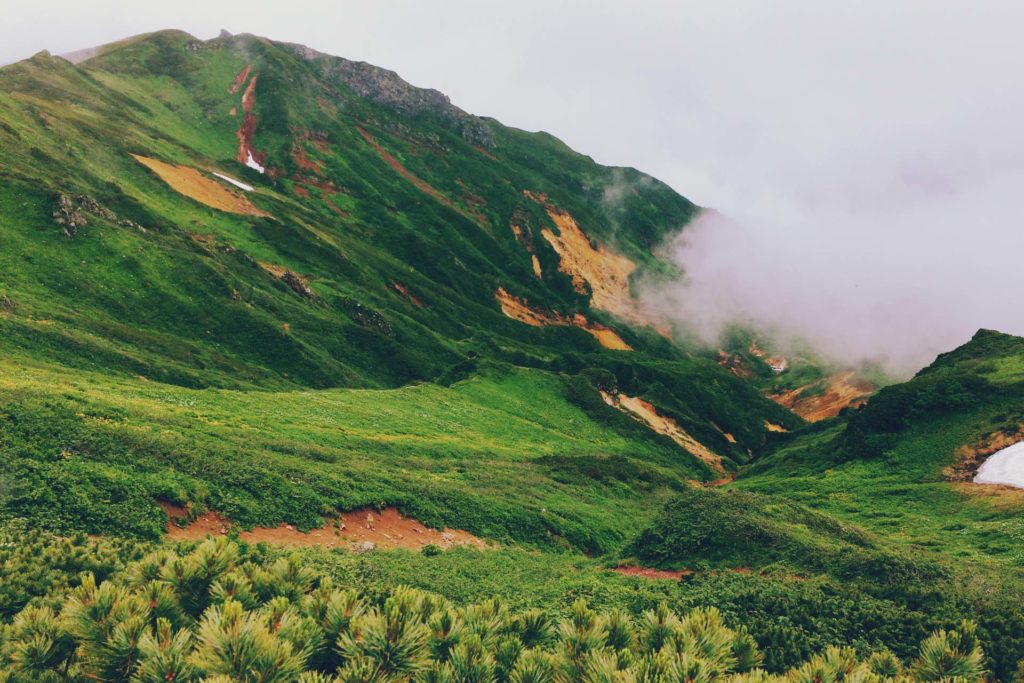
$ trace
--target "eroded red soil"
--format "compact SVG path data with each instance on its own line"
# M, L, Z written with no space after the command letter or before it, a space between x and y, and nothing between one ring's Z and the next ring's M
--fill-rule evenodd
M290 525L284 524L274 527L257 527L249 531L239 531L239 538L250 543L264 542L273 545L300 547L346 548L357 551L400 548L418 550L428 545L434 545L444 549L460 546L470 546L482 549L491 547L487 542L466 531L447 528L443 530L432 529L411 518L405 517L394 508L385 508L379 511L369 508L344 513L332 519L322 528L303 532ZM209 536L226 535L234 527L230 521L218 512L206 512L182 527L175 520L187 517L187 510L180 506L165 502L159 502L172 521L168 526L167 538L173 540L200 540Z

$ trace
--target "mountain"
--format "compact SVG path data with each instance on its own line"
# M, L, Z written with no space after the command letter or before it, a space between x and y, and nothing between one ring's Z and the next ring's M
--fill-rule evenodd
M240 524L319 526L330 512L379 503L492 537L608 549L628 532L629 522L605 518L592 496L564 495L564 487L523 501L524 482L566 480L570 490L588 490L595 465L623 457L620 486L670 490L678 481L722 479L768 440L771 429L796 428L802 421L705 357L691 355L631 294L634 281L671 274L653 248L700 210L664 184L632 169L602 167L546 134L529 134L465 113L436 91L415 88L387 70L252 36L222 36L206 42L169 30L132 38L66 59L44 53L0 70L0 215L5 235L0 343L10 368L33 367L33 372L5 374L3 417L21 444L7 508L56 528L161 535L167 518L157 501L217 512ZM468 464L498 460L502 482L486 484L497 474ZM256 403L265 417L244 425ZM309 401L324 401L320 416L309 413ZM53 392L58 381L79 389ZM53 462L39 452L65 453Z
M554 637L589 647L619 681L661 656L639 633L685 646L699 630L736 643L736 651L704 672L701 652L684 678L748 676L752 639L770 673L798 670L822 681L824 669L890 677L914 660L911 677L962 675L986 668L1001 680L1013 675L1024 640L1018 491L969 483L981 460L1024 435L1024 340L985 330L905 383L895 384L873 369L832 368L808 349L781 356L758 331L735 329L717 350L699 347L633 296L638 284L679 277L657 248L702 211L666 185L634 169L604 167L545 133L527 133L463 111L438 92L412 86L388 70L249 35L202 39L165 30L59 58L45 52L0 70L0 573L0 663L26 679L123 680L156 662L184 661L211 676L211 624L223 618L276 625L260 641L328 677L343 663L350 680L382 679L369 650L304 646L323 638L360 640L368 631L347 631L355 609L371 631L390 618L415 632L471 634L455 646L508 674L525 646L574 681L599 664L558 660ZM135 626L116 629L84 606L95 599ZM436 680L448 680L447 648L432 641ZM873 663L863 665L837 645L852 645ZM127 651L128 664L100 664ZM612 630L626 646L610 653Z

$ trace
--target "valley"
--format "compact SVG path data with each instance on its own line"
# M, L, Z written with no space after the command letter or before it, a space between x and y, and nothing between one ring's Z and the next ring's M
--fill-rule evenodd
M603 166L546 133L530 133L460 110L438 91L416 88L386 69L247 34L203 40L179 31L159 31L89 50L70 61L44 52L0 72L0 680L355 681L766 681L1015 680L1024 646L1024 491L1019 473L1024 403L1024 339L986 329L902 382L867 364L847 368L805 349L781 352L765 332L738 327L717 346L699 342L636 297L638 283L681 277L658 249L704 210L639 170ZM255 652L243 666L223 653Z

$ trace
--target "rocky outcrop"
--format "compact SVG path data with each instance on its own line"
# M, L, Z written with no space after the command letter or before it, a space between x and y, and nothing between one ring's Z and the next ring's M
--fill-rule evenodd
M345 313L352 320L363 327L375 330L387 336L393 335L393 329L390 323L385 316L378 311L372 309L353 299L348 298L342 301Z
M72 198L65 194L61 194L53 211L53 218L55 223L62 228L65 235L69 237L73 237L79 228L87 225L87 221L75 204Z
M491 148L495 143L485 120L467 113L452 104L446 95L436 90L415 87L404 80L395 72L363 62L357 62L324 54L303 45L289 44L296 54L309 61L319 62L325 80L343 84L358 96L393 109L404 115L411 116L429 112L439 115L456 127L468 142Z
M305 280L296 274L290 271L286 271L280 277L281 281L297 293L307 299L315 299L316 295Z
M72 238L80 228L89 224L86 215L100 218L110 223L124 227L135 228L145 233L145 228L128 219L124 219L100 204L93 198L83 195L74 196L62 193L58 197L52 215L55 223L62 228L65 235Z

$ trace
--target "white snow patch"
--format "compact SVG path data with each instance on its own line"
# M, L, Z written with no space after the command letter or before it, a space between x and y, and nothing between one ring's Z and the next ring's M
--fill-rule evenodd
M254 187L231 177L215 171L211 171L215 176L230 183L235 186L245 191L250 192L254 191Z
M260 165L253 157L251 151L247 151L247 155L246 166L247 166L256 170L261 174L265 172L264 166Z
M1022 441L996 452L987 459L978 470L974 479L974 483L987 484L1005 484L1024 489L1024 441Z

